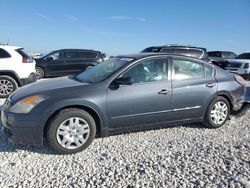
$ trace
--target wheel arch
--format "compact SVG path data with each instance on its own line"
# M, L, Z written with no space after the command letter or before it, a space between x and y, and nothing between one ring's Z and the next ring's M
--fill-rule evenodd
M96 124L96 128L97 132L96 137L102 137L103 134L107 134L105 133L103 133L103 127L101 117L99 113L95 110L92 108L88 106L82 105L67 105L69 106L64 106L60 108L55 111L50 116L47 120L43 129L43 140L46 141L46 136L49 124L52 119L62 110L71 108L75 108L83 110L89 113L94 119Z
M217 97L221 96L219 97L224 97L228 102L230 106L230 114L233 108L233 97L229 95L231 94L224 93L219 93L215 96Z
M2 70L1 72L0 70L0 75L10 76L11 77L17 82L19 88L21 86L21 82L19 76L13 71Z

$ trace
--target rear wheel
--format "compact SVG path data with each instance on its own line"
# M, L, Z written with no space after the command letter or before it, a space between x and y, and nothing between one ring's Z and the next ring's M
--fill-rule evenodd
M95 137L96 133L96 125L94 120L92 116L87 112L83 110L74 108L65 109L60 112L49 124L47 132L47 138L49 146L57 153L64 154L71 154L79 152L87 148L92 142Z
M219 96L212 100L208 107L205 118L204 124L209 128L216 128L220 127L224 125L228 119L230 111L230 106L228 100L223 97Z
M45 74L44 70L40 67L36 67L36 72L38 76L38 79L40 79L44 78Z
M18 84L17 83L13 78L9 76L1 75L0 78L0 98L5 98L7 97L18 88Z

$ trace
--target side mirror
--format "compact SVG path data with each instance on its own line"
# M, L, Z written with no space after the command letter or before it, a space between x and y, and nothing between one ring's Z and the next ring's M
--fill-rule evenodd
M130 85L134 82L132 82L132 78L130 77L119 77L121 78L117 78L114 82L115 83L118 85Z

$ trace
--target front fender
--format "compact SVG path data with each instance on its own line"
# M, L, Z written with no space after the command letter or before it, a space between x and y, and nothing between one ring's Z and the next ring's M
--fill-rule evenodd
M95 112L98 116L100 120L100 128L102 129L106 129L108 120L107 119L104 110L105 106L104 106L101 108L99 107L94 103L90 101L79 99L64 99L66 100L61 100L52 104L49 105L44 112L46 114L47 114L48 119L46 120L48 121L49 118L61 109L71 107L87 108L89 108Z

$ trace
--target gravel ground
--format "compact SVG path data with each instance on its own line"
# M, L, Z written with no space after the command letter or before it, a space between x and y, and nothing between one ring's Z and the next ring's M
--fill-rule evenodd
M250 127L249 123L250 117L250 110L246 115L238 119L232 119L228 124L221 128L216 130L206 129L200 124L193 124L164 129L122 135L99 139L94 140L93 144L86 150L78 154L65 156L54 155L47 147L40 147L14 146L7 144L3 137L2 133L0 133L0 187L69 187L166 187L250 187Z

